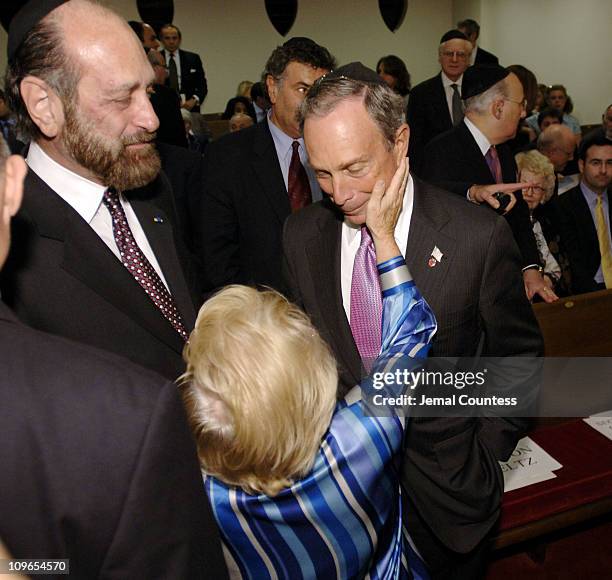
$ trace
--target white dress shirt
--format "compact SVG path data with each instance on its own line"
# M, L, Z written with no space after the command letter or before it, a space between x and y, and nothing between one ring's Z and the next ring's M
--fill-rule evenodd
M462 96L462 82L463 74L455 81L453 81L445 75L445 74L442 70L441 76L446 98L448 108L451 120L453 119L453 109L452 105L453 95L453 89L451 86L452 84L456 84L460 96Z
M361 242L361 227L350 224L345 218L341 230L341 285L343 304L347 318L350 322L350 312L352 277L354 262L356 254ZM414 184L411 176L409 176L405 189L402 209L394 233L394 238L400 250L401 254L405 257L408 236L414 202Z
M107 188L78 175L56 162L43 151L37 143L32 142L29 147L28 155L26 160L29 168L37 174L42 180L83 218L121 262L120 252L114 237L110 212L102 202L104 192ZM151 264L165 285L169 289L158 262L135 213L128 200L120 192L119 197L134 238L140 249Z

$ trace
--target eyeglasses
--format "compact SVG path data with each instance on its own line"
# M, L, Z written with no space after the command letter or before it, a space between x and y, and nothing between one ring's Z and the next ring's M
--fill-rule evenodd
M526 110L527 105L527 101L528 100L524 99L521 101L517 101L504 97L504 99L502 100L508 101L514 103L518 105L523 109L521 110Z
M455 56L459 59L463 59L467 58L468 55L469 54L463 51L442 51L442 53L441 53L444 57L451 58Z

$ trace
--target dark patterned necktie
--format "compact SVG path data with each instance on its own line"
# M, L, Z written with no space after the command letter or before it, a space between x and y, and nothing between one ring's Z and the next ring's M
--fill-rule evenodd
M454 83L450 85L453 91L452 100L452 105L453 125L458 125L462 120L464 116L463 107L457 84Z
M312 202L311 192L308 177L304 167L301 162L299 155L299 143L297 140L292 143L293 150L288 173L288 190L289 198L292 210L294 212L308 205Z
M175 55L173 52L170 56L168 64L168 80L169 86L173 89L178 93L179 91L179 84L177 68L175 60Z
M501 166L500 162L496 148L492 145L487 152L485 156L485 159L493 177L496 183L503 183Z
M362 226L360 245L355 256L352 277L350 307L350 327L363 363L368 371L379 353L381 345L382 315L382 296L376 262L376 255L373 241L369 231L366 226Z
M120 202L118 193L114 189L110 188L104 192L103 202L111 214L114 237L121 256L121 261L163 315L185 341L189 340L188 335L173 298L157 273L137 244L131 231L123 208Z

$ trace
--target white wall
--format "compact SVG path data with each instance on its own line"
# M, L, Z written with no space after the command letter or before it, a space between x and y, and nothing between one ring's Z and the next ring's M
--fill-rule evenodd
M415 85L437 72L437 44L440 36L461 18L474 17L482 26L481 45L499 56L503 64L521 63L533 70L540 82L565 84L575 103L575 113L582 124L599 122L603 111L612 100L612 69L609 56L612 52L609 30L612 19L612 1L608 0L440 0L409 0L406 19L397 33L388 32L379 14L377 0L300 0L297 18L289 35L308 35L331 50L340 63L358 59L373 67L380 56L391 53L405 59ZM285 40L274 29L265 15L264 0L175 0L175 22L183 30L184 48L200 52L205 66L210 89L204 110L210 112L222 110L228 98L234 95L239 80L257 80L271 50ZM139 19L135 0L105 0L127 19ZM6 33L0 30L0 70L4 70L6 62Z
M612 100L612 44L610 30L612 19L612 2L608 0L511 0L482 0L481 10L482 45L496 54L503 64L523 64L533 71L539 82L546 84L564 84L574 103L574 114L582 124L601 122L602 113Z

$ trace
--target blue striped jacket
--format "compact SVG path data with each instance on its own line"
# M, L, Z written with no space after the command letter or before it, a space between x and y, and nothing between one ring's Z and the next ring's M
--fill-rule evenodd
M360 389L372 389L372 374L348 394L337 406L310 473L274 497L250 494L210 476L204 478L205 488L221 531L226 559L232 577L254 579L351 579L356 578L389 579L428 578L424 565L410 546L404 529L398 468L404 441L404 418L391 413L384 417L369 416L362 403ZM414 284L401 255L378 266L383 294L382 349L372 372L384 372L408 365L413 368L426 356L436 327L434 315ZM387 394L398 394L405 388L400 385L386 385Z

